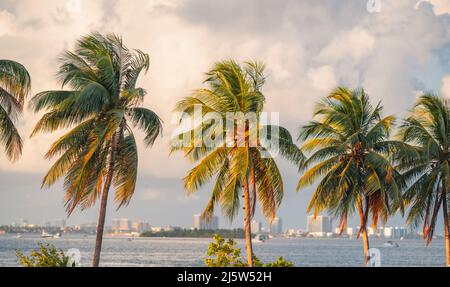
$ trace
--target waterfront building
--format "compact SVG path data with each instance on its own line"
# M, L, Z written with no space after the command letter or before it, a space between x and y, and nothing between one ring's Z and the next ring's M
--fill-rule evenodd
M215 230L219 229L219 219L217 216L213 216L209 222L205 222L207 221L203 219L201 214L195 214L194 217L194 223L193 227L194 229L203 230Z
M133 221L131 225L131 230L134 232L143 233L141 232L149 231L151 228L150 224L146 222L140 221Z
M112 222L112 231L117 233L124 232L129 232L131 229L131 221L127 218L123 218L119 219L113 219Z
M332 218L327 216L315 216L317 217L312 216L308 216L307 219L307 231L312 234L317 233L328 233L332 232Z
M262 224L258 221L257 220L253 220L251 223L251 229L252 233L257 234L261 233Z
M281 234L283 232L282 223L282 219L277 217L276 218L275 217L270 225L270 231L268 231L272 234Z

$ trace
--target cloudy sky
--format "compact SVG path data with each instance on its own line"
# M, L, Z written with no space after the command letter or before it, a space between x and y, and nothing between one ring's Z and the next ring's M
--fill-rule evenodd
M138 84L150 92L144 104L158 113L165 121L164 136L149 150L140 145L139 181L134 199L128 207L117 212L111 203L107 221L116 217L126 217L145 220L156 226L163 225L191 226L194 213L201 212L208 199L208 187L200 191L194 196L188 197L183 192L181 179L191 166L181 155L169 156L168 139L173 129L171 109L178 100L200 86L205 73L215 61L232 58L240 61L256 59L266 62L269 77L264 91L267 99L266 112L280 112L280 122L296 135L300 125L310 119L313 104L337 84L365 88L374 101L383 100L385 112L402 116L420 91L432 91L450 97L450 0L380 0L382 9L377 13L370 13L366 6L368 0L226 0L88 0L0 0L0 57L21 62L28 68L32 78L32 93L60 87L54 77L58 67L57 57L65 49L71 49L77 38L92 31L111 32L122 35L127 46L140 49L150 54L151 66L149 73ZM26 110L18 125L25 140L24 155L18 163L10 164L0 152L0 224L6 224L26 218L35 223L65 217L61 184L48 191L40 191L40 180L51 163L44 160L43 155L57 135L41 135L31 140L27 137L39 117ZM299 176L287 162L279 161L285 181L285 198L278 215L283 218L285 227L305 228L306 208L312 190L295 193L295 186ZM97 220L97 207L88 211L74 214L67 222L78 223ZM401 225L403 221L398 217L391 223ZM238 227L243 221L241 216L233 224ZM226 220L221 219L221 226L228 227Z

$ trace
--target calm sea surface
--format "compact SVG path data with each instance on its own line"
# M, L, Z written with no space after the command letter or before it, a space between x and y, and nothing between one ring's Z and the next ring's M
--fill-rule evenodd
M172 238L138 238L131 241L125 238L105 238L101 261L102 266L199 266L203 266L203 262L210 239ZM271 261L280 256L294 262L296 266L336 266L340 267L349 266L362 266L362 241L345 239L315 239L305 238L287 239L281 238L279 239L272 239L264 243L254 244L255 253L263 261ZM410 240L396 241L401 246L397 248L382 246L387 240L372 239L371 247L380 249L382 266L445 266L445 260L444 254L445 246L443 240L436 240L429 246L425 248L423 240ZM90 266L95 237L69 236L58 239L43 239L26 235L22 238L17 238L3 234L0 238L0 266L17 266L15 250L19 249L26 253L37 247L37 242L45 242L50 243L64 250L77 247L81 252L83 266ZM244 241L238 240L239 247L244 247Z

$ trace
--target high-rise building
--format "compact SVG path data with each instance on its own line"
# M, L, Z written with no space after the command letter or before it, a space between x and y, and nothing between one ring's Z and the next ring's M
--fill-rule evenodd
M308 216L307 219L307 231L310 233L320 233L324 234L332 232L332 221L331 217L325 216L315 216L317 217L312 216Z
M351 236L355 235L354 229L352 227L348 227L346 231L347 235Z
M384 230L384 237L387 238L393 238L394 236L394 228L392 227L385 227Z
M202 220L202 215L200 214L195 214L194 217L194 221L193 228L196 229L200 230L202 226L203 218Z
M194 217L194 223L193 227L194 229L203 230L217 230L219 225L219 219L217 216L213 216L208 223L207 221L203 219L201 214L195 214Z
M281 234L283 232L282 223L282 219L277 217L276 218L275 217L270 225L270 233L273 234Z
M123 219L113 219L112 222L112 230L115 232L127 232L131 230L131 224L130 220L126 218L121 218Z
M262 226L260 222L256 220L253 220L251 223L251 229L252 233L256 234L261 233L261 228Z
M131 230L134 232L143 233L141 232L149 231L151 228L149 223L141 221L133 221L131 225Z
M119 231L120 224L120 220L118 219L112 219L112 230L115 232Z

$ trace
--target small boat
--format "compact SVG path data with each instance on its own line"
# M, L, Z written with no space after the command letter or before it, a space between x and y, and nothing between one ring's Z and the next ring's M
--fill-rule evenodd
M398 243L391 241L389 241L385 243L384 242L383 247L396 247L394 248L400 247Z
M58 239L61 238L61 233L57 233L54 235L53 236L54 239Z
M41 235L41 238L53 238L53 235L48 233L45 231L43 231Z
M22 233L21 235L20 233L16 235L15 238L18 239L22 238Z
M255 243L264 243L265 241L265 237L263 235L259 234L257 234L253 239L252 237L252 242Z

